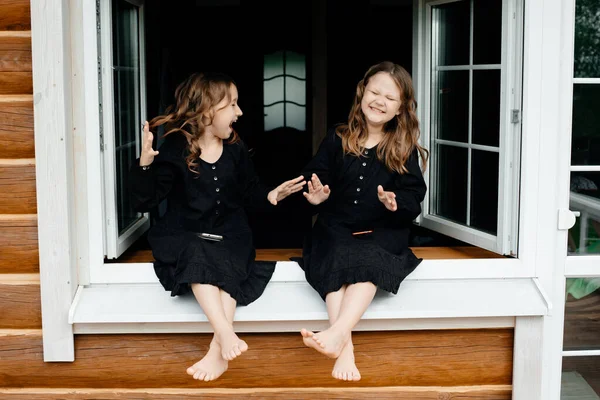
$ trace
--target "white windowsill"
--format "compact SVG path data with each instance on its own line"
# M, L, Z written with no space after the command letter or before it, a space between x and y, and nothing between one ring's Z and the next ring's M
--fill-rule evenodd
M514 317L525 316L542 316L548 314L551 307L533 278L513 278L509 279L473 279L407 280L401 284L398 294L394 295L379 291L356 330L448 329L453 328L474 328L514 326ZM192 296L172 297L157 283L112 284L80 286L69 311L69 323L74 324L74 333L197 332L212 332L211 328L202 310ZM273 278L260 298L248 306L237 308L234 325L238 332L276 332L297 331L302 327L313 329L323 329L329 324L324 302L305 280L301 270L297 265L292 269L287 261L285 266L278 265Z

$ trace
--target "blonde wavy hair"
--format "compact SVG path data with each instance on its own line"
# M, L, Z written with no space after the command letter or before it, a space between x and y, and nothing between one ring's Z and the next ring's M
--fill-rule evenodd
M420 135L419 123L416 113L417 105L411 78L408 72L402 67L389 61L385 61L370 67L357 86L356 93L347 124L340 125L336 129L336 134L341 137L344 153L359 156L363 154L365 144L368 136L367 123L361 108L361 102L365 93L365 89L371 77L380 72L388 73L395 82L400 90L400 113L384 125L383 130L385 134L377 149L376 153L379 160L383 161L388 169L402 174L407 173L406 162L416 147L422 160L422 170L426 169L429 152L418 143Z
M194 73L181 83L175 91L175 103L167 108L164 115L157 116L148 123L151 130L163 124L167 131L163 137L178 132L186 137L189 147L189 155L185 158L189 170L197 174L198 159L201 153L201 149L198 140L204 133L207 126L211 124L216 112L215 108L225 97L231 102L230 89L235 83L231 77L221 73ZM235 129L227 142L234 143L240 139Z

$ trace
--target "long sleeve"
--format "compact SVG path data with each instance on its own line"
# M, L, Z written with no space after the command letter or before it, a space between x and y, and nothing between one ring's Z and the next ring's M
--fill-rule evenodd
M239 168L241 189L244 205L248 210L261 212L264 211L272 211L273 205L268 201L267 196L272 189L263 184L256 173L255 169L246 145L242 141L239 142L241 149Z
M325 137L322 141L316 154L303 169L301 173L307 181L310 180L313 173L317 175L323 185L328 185L331 187L334 181L335 164L335 155L336 145L339 145L337 136L334 129L330 129Z
M393 191L396 194L397 210L392 213L396 222L405 223L414 220L421 212L421 203L425 196L427 189L418 161L418 151L414 150L408 160L406 165L408 172L404 174L399 174L395 180L396 190Z
M143 170L139 165L139 159L137 159L130 169L130 196L133 207L136 211L145 212L159 205L162 200L167 197L173 185L176 175L175 167L168 163L156 160L151 164L149 169Z

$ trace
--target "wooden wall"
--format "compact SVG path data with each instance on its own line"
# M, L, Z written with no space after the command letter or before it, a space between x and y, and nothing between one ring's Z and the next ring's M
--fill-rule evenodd
M185 368L195 362L206 350L210 339L208 335L176 334L146 335L82 335L76 337L76 361L72 363L43 363L36 208L30 13L28 0L0 0L0 397L14 399L218 399L227 397L276 398L471 399L509 399L511 394L513 333L512 329L358 333L355 339L356 355L364 380L351 384L339 382L329 377L333 362L304 347L298 334L262 334L244 335L252 348L241 358L233 363L222 379L210 384L195 382L185 374Z

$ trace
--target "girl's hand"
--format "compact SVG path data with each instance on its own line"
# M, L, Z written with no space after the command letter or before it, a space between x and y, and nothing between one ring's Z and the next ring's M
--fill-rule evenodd
M153 135L149 129L149 123L145 120L143 131L142 147L141 151L140 160L140 166L146 166L150 165L153 161L155 156L160 152L153 150L152 146L153 142Z
M278 201L282 200L291 194L300 191L306 183L303 176L299 176L299 177L286 181L268 193L267 198L272 205L277 205Z
M311 204L316 205L320 204L328 199L331 192L328 185L323 186L321 182L316 174L312 174L311 180L308 183L309 193L304 192L303 195Z
M377 189L378 191L378 197L379 199L384 205L387 209L393 212L397 210L397 207L396 196L394 192L384 191L382 186L380 184Z

